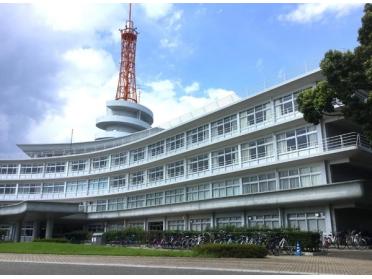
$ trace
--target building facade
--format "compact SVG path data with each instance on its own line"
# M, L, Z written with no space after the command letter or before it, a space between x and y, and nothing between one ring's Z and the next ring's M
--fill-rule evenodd
M315 86L323 78L319 69L259 93L169 129L152 128L119 138L84 143L35 145L18 145L30 157L22 160L0 160L0 229L6 230L6 237L15 241L31 239L37 237L55 237L69 230L87 229L93 232L104 231L128 227L141 227L147 230L203 230L210 227L222 227L228 225L251 227L264 226L271 228L288 227L327 233L349 229L372 230L372 197L371 193L372 165L372 148L369 142L360 132L360 128L341 117L328 116L318 125L308 124L298 110L296 98L302 90Z

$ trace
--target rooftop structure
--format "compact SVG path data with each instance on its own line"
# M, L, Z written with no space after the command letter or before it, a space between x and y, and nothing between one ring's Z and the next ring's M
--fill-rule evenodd
M150 128L153 122L153 114L151 110L142 105L138 104L138 99L136 85L135 60L136 52L137 32L132 20L131 11L131 4L129 4L129 16L126 22L124 29L120 29L121 35L121 58L119 76L117 90L115 100L108 101L106 105L107 109L107 115L97 119L96 126L106 132L96 135L96 140L120 137L128 135L132 133L144 130Z

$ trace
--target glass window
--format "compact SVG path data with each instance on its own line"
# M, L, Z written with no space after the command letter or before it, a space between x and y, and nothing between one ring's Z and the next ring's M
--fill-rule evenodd
M209 137L209 125L207 124L197 128L187 131L186 136L187 134L187 143L188 145L192 145L198 143L200 143L206 141Z
M4 194L8 195L15 194L16 190L16 184L0 184L0 194Z
M71 161L70 164L70 169L72 172L76 172L83 171L86 169L86 165L87 161L85 160L74 160L76 161Z
M19 184L18 189L18 194L40 194L42 190L42 184L40 183L28 183L24 184Z
M129 196L127 201L128 209L135 208L144 207L145 205L145 195L139 195L135 196Z
M167 174L168 178L173 178L177 177L184 176L184 161L182 160L183 161L178 161L173 163L167 164L166 169L167 167Z
M140 148L133 150L130 151L130 160L133 164L133 162L138 162L144 160L145 154L145 148L143 147L141 148Z
M153 206L160 205L164 204L164 192L157 192L159 193L154 193L146 194L146 206Z
M265 227L271 229L279 228L279 216L276 214L261 214L259 215L248 215L247 218L247 224L248 228L261 227Z
M280 189L284 190L289 189L312 186L321 184L321 174L320 167L313 166L307 167L295 168L284 170L279 171Z
M45 172L48 173L60 173L65 171L65 162L56 162L52 163L47 163L46 165Z
M183 133L166 139L166 148L167 152L173 151L183 147L184 146L185 136Z
M236 147L229 147L218 151L212 152L212 166L214 169L231 165L238 163L238 148Z
M204 231L210 228L211 226L211 219L209 218L190 218L189 222L190 224L190 229L193 231Z
M247 110L239 113L240 117L240 122L241 130L245 130L246 129L250 126L255 125L262 123L266 121L270 118L271 114L271 112L270 103L266 103L254 107Z
M257 140L251 141L247 143L243 143L241 146L242 160L244 162L248 161L255 160L262 158L270 157L274 155L273 150L273 141L272 137L265 137L267 138L262 138Z
M216 182L212 183L212 187L213 197L215 198L231 196L238 195L240 194L240 186L239 179L231 179L229 180Z
M216 218L216 222L217 228L220 228L228 226L241 227L242 225L242 220L241 216L234 216L232 217L224 217Z
M125 190L126 180L125 176L115 176L110 179L110 192L119 192Z
M212 138L215 138L225 134L231 133L237 130L237 115L235 114L230 116L223 118L211 123L211 130Z
M126 163L127 156L125 152L123 152L116 154L112 155L111 160L111 166L113 167L125 165Z
M184 190L185 189L174 189L176 190L171 190L165 191L165 204L170 204L182 202L184 201L184 195L185 197Z
M272 173L268 173L257 175L250 176L242 178L243 194L249 194L253 193L264 192L275 191L276 189L276 181L275 174L273 171Z
M64 191L64 182L56 182L54 183L44 183L42 192L45 193L63 193Z
M44 166L42 165L23 164L22 163L20 173L23 174L39 174L43 172Z
M92 169L94 170L98 169L102 169L108 167L108 156L103 156L101 157L97 157L92 159Z
M17 174L18 170L18 165L14 164L0 164L0 174L4 175L6 174L8 175Z
M202 184L195 186L187 187L186 189L187 201L194 201L207 199L211 198L211 188L209 184L205 183L206 184Z
M207 154L202 154L204 155L199 155L195 157L190 158L188 161L188 173L193 173L208 170L209 168L209 155Z
M152 168L147 171L148 176L148 180L149 182L153 182L161 180L164 178L164 170L163 166L159 166L159 167Z
M159 155L164 153L164 140L163 140L153 144L149 145L148 148L148 153L149 157L155 157Z
M136 187L136 186L144 184L144 171L138 171L140 172L131 173L130 176L130 183L129 187L133 187L132 186Z
M125 205L125 198L115 198L113 199L109 199L108 202L108 211L111 211L122 210L126 208Z
M168 230L175 231L183 231L185 227L185 221L183 220L168 220Z
M107 191L108 183L108 179L106 178L98 178L100 179L95 179L89 180L89 194L98 193L102 193Z
M277 135L277 140L278 152L279 154L284 153L295 150L298 150L318 145L317 136L316 126L311 126L300 128L282 133Z

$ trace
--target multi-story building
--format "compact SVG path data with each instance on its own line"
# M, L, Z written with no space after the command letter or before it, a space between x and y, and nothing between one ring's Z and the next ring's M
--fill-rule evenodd
M151 128L122 137L84 143L60 144L18 145L30 157L22 160L0 160L0 228L5 229L9 238L16 240L55 236L65 231L85 228L91 231L102 231L127 227L141 227L147 230L203 230L210 227L221 227L228 225L252 227L265 226L270 228L287 227L326 233L349 229L372 230L371 192L372 164L372 148L369 142L360 132L359 127L339 116L327 116L318 126L307 123L298 109L296 98L301 91L314 85L323 78L319 69L267 90L168 129Z

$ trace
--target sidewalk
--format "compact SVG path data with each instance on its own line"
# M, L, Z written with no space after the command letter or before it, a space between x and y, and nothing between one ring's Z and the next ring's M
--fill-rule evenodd
M216 270L239 271L271 272L275 274L288 273L317 274L338 274L355 275L372 274L372 265L370 259L352 259L334 256L269 256L264 259L222 259L200 258L138 257L104 256L78 256L22 254L0 254L0 262L21 262L71 264L84 265L128 266L139 267L160 267L164 268L171 267L180 269L180 274L182 274L182 269ZM363 251L363 253L367 253L372 255L372 251Z

